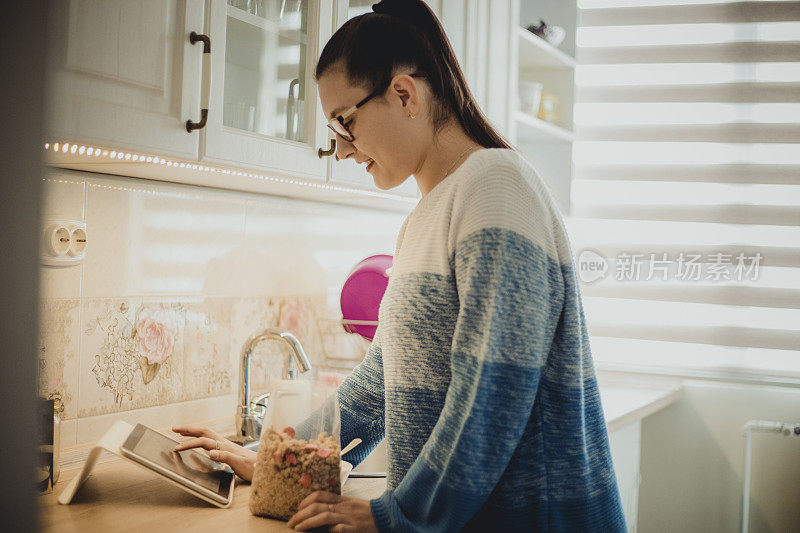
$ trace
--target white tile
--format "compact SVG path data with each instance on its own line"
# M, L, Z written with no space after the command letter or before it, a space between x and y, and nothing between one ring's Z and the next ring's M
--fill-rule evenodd
M55 266L41 265L39 273L40 293L40 298L49 299L67 299L80 297L83 267L80 263L74 265L59 267Z
M84 299L81 306L81 340L79 382L78 417L81 418L134 408L142 381L140 377L140 358L134 336L136 310L141 307L141 299L131 298L117 299Z
M238 376L238 363L233 357L231 321L234 303L230 298L150 297L145 299L129 298L85 299L82 308L83 319L80 382L79 417L87 417L234 393Z
M226 297L206 297L194 302L190 301L185 302L180 306L184 315L183 325L182 354L175 354L183 359L184 385L183 396L188 399L193 399L230 394L234 394L239 368L231 357L237 348L232 345L232 331L231 322L234 300Z
M118 420L122 420L134 425L140 423L157 430L167 430L174 425L197 422L221 417L230 416L232 424L235 416L236 397L232 395L228 395L186 402L177 403L105 415L82 418L77 420L77 444L83 444L95 442Z
M209 293L237 294L241 285L234 272L219 279L207 279L215 270L209 266L216 261L237 257L237 249L241 248L244 232L244 202L241 195L193 187L155 183L128 178L87 178L87 230L92 236L91 253L87 253L84 270L84 297L100 297L177 294L198 295Z
M43 179L43 191L41 211L43 219L54 218L73 220L84 220L85 180L79 173L57 169L49 169Z
M63 420L76 418L78 413L80 349L80 301L76 299L59 299L55 300L39 300L38 370L39 380L39 395L44 398L54 399L56 411Z
M260 269L242 273L248 280L255 294L277 296L315 295L338 293L350 269L363 258L379 253L393 253L398 232L405 215L394 213L382 213L376 210L283 199L264 198L248 200L245 242L252 255L262 254Z

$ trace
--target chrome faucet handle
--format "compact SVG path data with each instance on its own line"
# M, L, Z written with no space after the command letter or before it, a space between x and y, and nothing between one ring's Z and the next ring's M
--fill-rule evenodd
M262 424L269 402L271 391L261 395L254 400L251 404L251 413L262 421Z
M260 440L268 404L271 393L268 392L256 398L250 405L250 421L248 438L256 441Z

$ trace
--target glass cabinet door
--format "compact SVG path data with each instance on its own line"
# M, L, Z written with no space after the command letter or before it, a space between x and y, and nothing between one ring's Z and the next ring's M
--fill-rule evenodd
M378 190L371 175L367 173L365 165L357 165L353 159L339 160L334 159L331 164L331 177L332 181L354 185L373 190ZM372 11L372 6L378 0L338 0L337 5L337 28L353 17ZM409 177L403 184L386 192L408 197L419 197L419 191L414 177Z
M206 137L205 155L207 159L228 161L252 167L261 167L278 170L297 177L326 178L326 162L318 157L317 150L326 140L325 128L312 73L322 44L329 38L332 25L332 0L212 0L211 30L212 46L212 103L209 112L210 125Z
M376 2L369 0L349 0L342 3L346 4L346 20L365 13L372 11L372 7Z
M300 0L228 0L226 28L225 69L223 105L223 126L274 137L304 142L303 120L306 84L308 32L308 2Z

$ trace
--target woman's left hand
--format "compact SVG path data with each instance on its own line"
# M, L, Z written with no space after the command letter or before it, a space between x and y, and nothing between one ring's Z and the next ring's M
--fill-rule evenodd
M316 491L307 497L299 504L297 513L288 521L288 526L299 531L303 531L327 525L331 533L378 533L372 515L369 501L345 497L327 491Z

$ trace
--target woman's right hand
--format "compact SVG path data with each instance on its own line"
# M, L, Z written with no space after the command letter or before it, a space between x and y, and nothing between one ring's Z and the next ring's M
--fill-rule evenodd
M225 438L221 437L215 432L207 428L198 426L177 426L172 428L172 431L183 436L194 437L178 444L173 450L178 451L196 448L202 448L208 451L211 459L229 465L239 477L250 482L252 479L257 452L242 447Z

